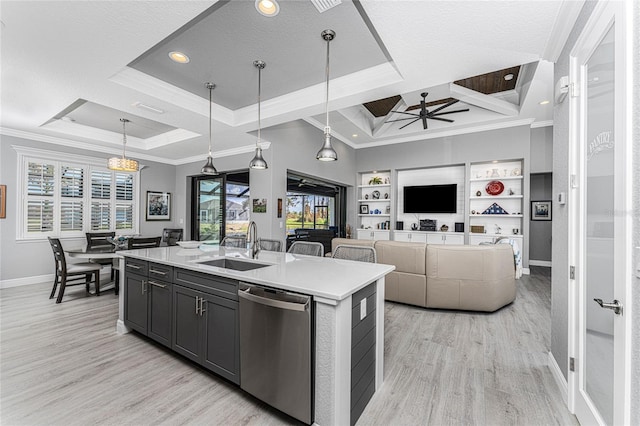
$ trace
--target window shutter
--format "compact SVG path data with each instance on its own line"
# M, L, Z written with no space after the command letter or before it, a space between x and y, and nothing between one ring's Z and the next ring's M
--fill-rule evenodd
M133 175L131 174L115 173L116 187L116 199L119 201L133 201Z
M54 203L50 200L27 200L27 232L29 233L38 232L36 233L52 232L54 223L53 217L54 211Z
M91 203L91 231L110 231L110 224L111 204L108 202L99 202L95 201Z
M133 229L133 205L129 204L116 204L116 229Z
M111 185L112 175L110 172L92 171L91 174L91 199L110 199L111 193Z
M61 209L60 213L61 215L60 228L62 232L69 231L77 231L82 232L83 228L83 205L82 201L61 201Z
M55 167L53 164L49 164L37 162L29 162L28 165L27 188L27 194L30 195L54 197L54 173Z

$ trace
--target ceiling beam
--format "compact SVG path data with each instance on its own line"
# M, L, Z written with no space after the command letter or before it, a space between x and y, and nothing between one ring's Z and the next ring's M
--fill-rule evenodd
M450 85L451 97L458 99L463 102L472 105L499 113L504 115L513 116L517 116L519 113L519 107L506 101L500 100L493 96L483 94L452 83Z

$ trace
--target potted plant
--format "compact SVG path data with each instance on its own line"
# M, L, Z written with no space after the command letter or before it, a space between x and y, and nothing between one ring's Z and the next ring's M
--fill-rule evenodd
M381 177L375 176L369 180L369 185L371 185L382 184L383 182Z

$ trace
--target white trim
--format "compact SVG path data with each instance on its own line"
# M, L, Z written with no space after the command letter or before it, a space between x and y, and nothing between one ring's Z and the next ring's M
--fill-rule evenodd
M54 278L54 274L47 274L45 275L33 276L17 278L13 279L0 280L0 289L4 289L8 288L17 287L36 284L40 284L44 282L49 282L53 283Z
M550 62L556 62L564 47L582 8L586 0L564 0L561 5L552 30L549 35L542 58Z
M529 263L529 265L532 266L551 267L552 267L552 263L551 261L537 260L531 260L530 258Z
M553 126L553 120L548 120L544 121L536 121L531 124L531 128L535 128L548 127Z
M568 385L567 381L564 376L551 351L548 351L548 366L557 385L562 397L564 403L567 404L568 392Z
M525 275L530 275L530 269L528 268L522 268L522 274Z
M250 145L246 145L239 147L215 152L211 153L213 158L218 158L242 154L247 153L253 153L255 149L255 143ZM175 160L170 164L176 165L180 165L185 164L196 162L202 162L206 160L205 155L199 155L195 156L189 157L183 159ZM264 151L270 148L271 142L263 140L262 139L259 145Z

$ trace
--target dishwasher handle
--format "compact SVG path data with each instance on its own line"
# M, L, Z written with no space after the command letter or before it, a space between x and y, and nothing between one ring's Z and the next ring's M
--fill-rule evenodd
M238 297L260 304L280 309L304 312L308 309L310 298L306 297L304 303L280 300L261 296L250 293L251 287L244 290L240 289L238 291ZM297 297L301 299L303 297L297 296Z

